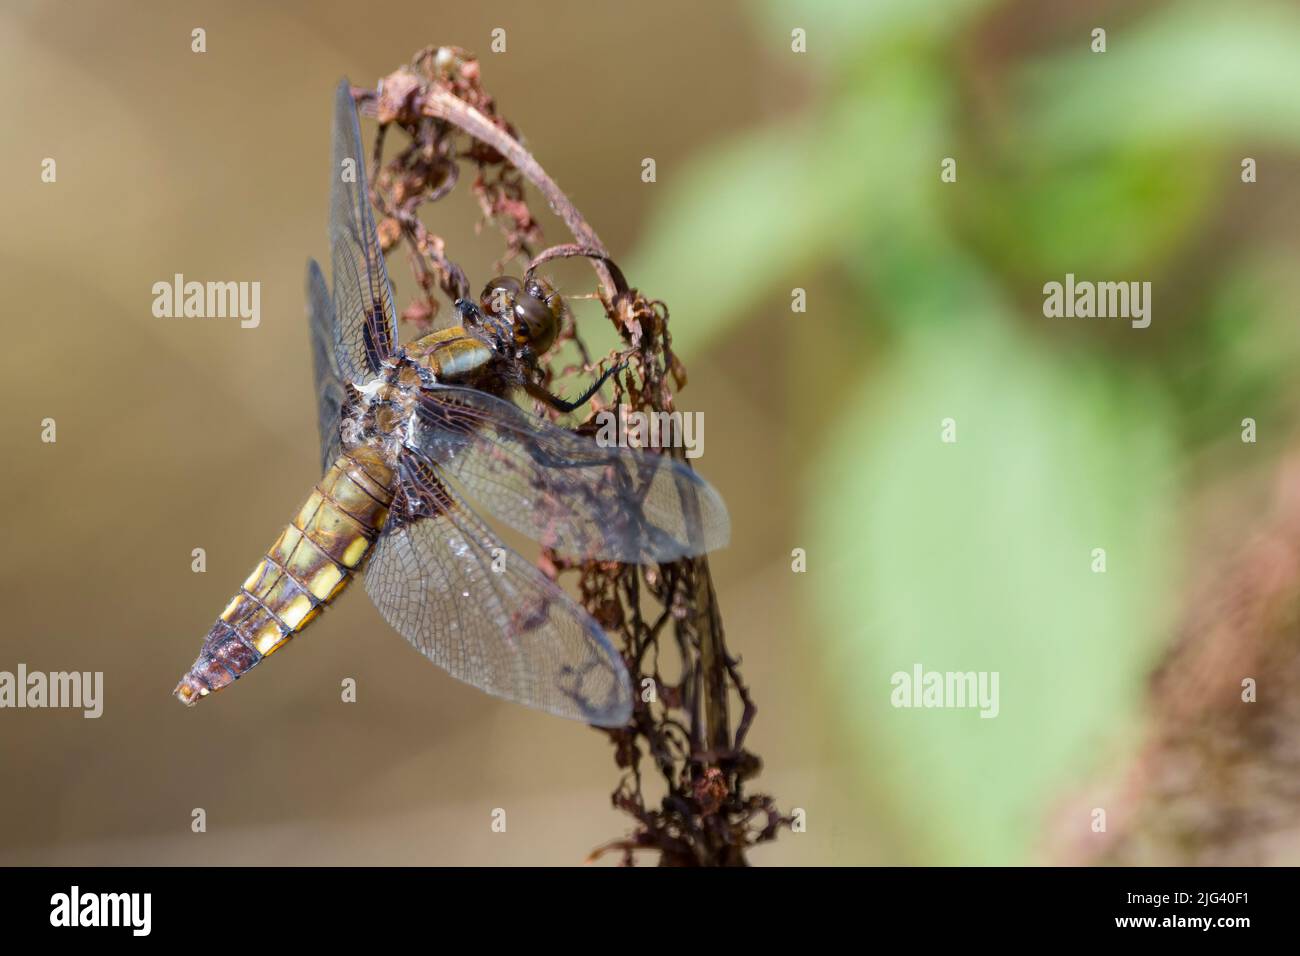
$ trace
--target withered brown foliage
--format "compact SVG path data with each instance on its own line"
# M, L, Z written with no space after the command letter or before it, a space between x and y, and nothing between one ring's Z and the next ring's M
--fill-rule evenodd
M1123 865L1204 866L1280 864L1293 860L1300 845L1300 660L1295 648L1300 636L1300 456L1293 455L1278 471L1273 506L1260 523L1213 562L1193 585L1174 642L1151 678L1144 743L1106 805L1109 813L1108 832L1076 845L1065 861Z
M527 150L482 85L478 60L458 47L429 47L382 80L377 90L353 89L360 108L380 121L370 177L384 251L405 250L420 292L402 310L402 319L422 331L433 326L444 303L471 295L474 288L449 251L451 241L428 230L419 217L421 207L449 195L467 174L486 223L499 232L504 246L497 268L523 263L529 273L558 258L583 257L591 262L597 279L596 295L621 337L623 347L603 360L626 365L614 378L613 403L641 413L672 411L675 392L686 385L686 372L672 351L668 307L630 286L595 232ZM589 860L613 852L630 866L637 851L653 851L663 865L740 865L750 847L769 840L790 823L767 794L746 794L745 784L759 772L761 761L743 745L757 710L726 642L706 556L652 567L570 562L544 551L540 566L553 577L576 576L583 605L620 645L637 703L628 727L607 731L622 775L611 801L635 821L631 833L593 850ZM548 381L595 368L575 322L570 320L543 366ZM542 247L542 231L529 206L530 185L573 233L573 243ZM554 357L566 341L575 344L582 367L556 368ZM384 162L384 139L395 127L405 136L399 150ZM599 400L576 431L594 432ZM656 801L648 795L653 774L665 793ZM641 700L644 687L655 688L654 701ZM733 728L730 714L737 702L741 712Z

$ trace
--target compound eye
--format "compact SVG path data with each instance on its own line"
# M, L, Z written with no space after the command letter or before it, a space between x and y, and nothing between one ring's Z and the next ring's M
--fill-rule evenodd
M526 292L519 295L515 300L514 309L516 337L523 344L530 344L538 354L545 352L554 341L559 329L555 314L546 302Z
M523 286L519 279L511 276L500 276L489 281L484 288L479 303L484 312L500 317L511 315L516 299L523 292Z
M525 285L525 291L537 299L545 303L553 316L558 328L562 322L566 309L565 304L559 293L543 280L531 277Z

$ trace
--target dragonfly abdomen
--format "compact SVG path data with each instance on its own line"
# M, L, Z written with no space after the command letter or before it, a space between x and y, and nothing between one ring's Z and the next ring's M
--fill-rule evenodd
M386 520L393 499L394 471L377 448L364 444L341 455L320 480L305 503L233 597L208 634L195 663L173 692L186 705L230 684L309 625L344 590L371 549Z

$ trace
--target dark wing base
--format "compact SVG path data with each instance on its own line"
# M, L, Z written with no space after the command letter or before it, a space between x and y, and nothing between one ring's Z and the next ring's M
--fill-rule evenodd
M440 385L423 391L412 444L441 470L449 484L499 520L569 558L642 563L667 562L723 547L729 540L729 517L718 492L689 468L668 456L629 448L605 447L522 411L511 402L474 389Z

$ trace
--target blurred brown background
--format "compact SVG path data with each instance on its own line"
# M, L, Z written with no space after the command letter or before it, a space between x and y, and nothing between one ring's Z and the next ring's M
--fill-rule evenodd
M728 4L428 4L283 3L9 4L0 16L0 79L11 94L0 171L7 211L0 241L6 302L4 542L0 669L104 671L105 708L97 721L63 709L0 712L0 863L573 863L627 828L607 799L618 778L607 743L591 730L489 698L429 666L384 625L358 586L315 628L238 689L186 712L169 695L214 617L314 482L317 452L302 291L308 255L328 262L325 237L331 92L341 74L370 85L428 43L461 45L481 54L487 87L620 259L636 241L657 188L640 183L640 158L654 155L663 181L704 140L798 101L797 82L770 72L785 37L758 37ZM732 351L683 356L692 377L683 406L704 411L709 424L702 470L725 494L734 518L733 546L714 561L727 627L762 711L749 740L769 767L759 782L786 806L806 806L818 825L755 854L758 863L863 859L870 849L813 710L814 680L788 569L790 455L780 397L764 389L761 368L780 361L779 347L755 334ZM180 272L189 279L261 281L261 327L240 330L237 321L153 318L152 284ZM447 204L444 235L471 237L476 212L469 200ZM476 284L487 278L487 254L464 260ZM359 703L339 702L341 678L357 678ZM507 53L488 53L489 32L507 28ZM57 419L57 444L39 442L40 421ZM42 158L57 159L57 184L39 181ZM192 808L207 810L208 833L190 833ZM207 549L207 574L190 572L192 548ZM190 52L190 30L207 29L207 53ZM506 808L508 832L491 833L491 811ZM406 273L392 265L401 300Z
M754 851L753 863L1295 863L1300 846L1300 640L1300 349L1295 303L1300 300L1300 2L1190 0L760 0L750 3L493 3L482 4L10 3L0 15L0 81L7 92L0 264L5 301L0 669L104 671L104 717L67 710L0 710L0 863L575 863L628 826L608 805L619 775L601 734L481 695L429 665L383 624L360 588L239 688L186 712L169 695L213 620L318 477L303 289L306 258L325 259L331 93L340 75L369 86L430 43L478 53L485 87L641 289L671 305L673 342L690 375L679 406L706 415L706 452L697 465L729 502L734 541L712 561L728 637L760 710L747 743L766 763L754 786L807 813L808 828ZM151 287L179 272L191 280L260 281L262 323L153 317ZM1065 278L1152 283L1152 323L1045 318L1043 284ZM914 668L1000 674L1000 714L893 707L890 677ZM429 213L477 286L496 252L466 188ZM576 311L600 352L611 338L587 305ZM566 292L589 279L570 263L554 271ZM410 274L391 261L399 303L409 302ZM345 677L358 680L358 703L339 702ZM193 808L207 811L208 833L189 831ZM40 182L44 158L57 159L58 183ZM794 547L807 549L807 574L791 573ZM57 444L39 441L44 418L57 420ZM207 30L207 53L190 52L193 28ZM190 571L193 548L207 549L207 573ZM657 183L641 182L642 158L657 160ZM493 809L507 810L507 833L490 831ZM489 52L496 27L506 30L506 52ZM939 440L950 417L960 441Z

